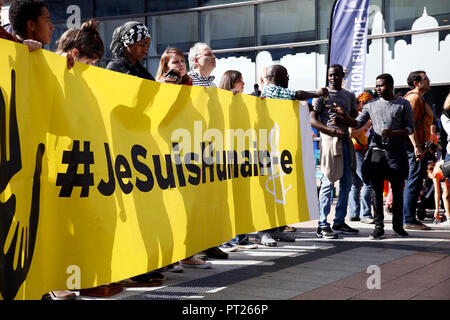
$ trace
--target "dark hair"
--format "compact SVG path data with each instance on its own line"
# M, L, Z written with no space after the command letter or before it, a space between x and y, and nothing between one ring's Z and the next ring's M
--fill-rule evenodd
M70 29L64 32L63 34L57 42L58 47L57 49L57 53L66 53L75 48L79 50L79 56L92 59L102 59L104 52L104 45L100 35L97 28L97 24L93 18L88 21L83 23L80 29Z
M235 82L236 82L243 77L242 76L241 72L234 70L228 70L223 74L219 87L220 88L227 90L232 90L234 87Z
M420 82L422 79L421 74L426 74L426 72L424 71L420 71L420 70L418 71L414 71L410 73L407 79L407 83L410 89L414 89L415 88L414 81L416 81Z
M42 15L42 8L46 7L44 1L40 0L14 0L11 5L9 9L9 18L11 26L14 32L19 36L23 38L26 36L27 26L28 20L37 21L38 17Z
M344 70L342 66L343 65L338 64L334 64L330 66L329 69L333 68L335 69L339 69L342 73L344 76L345 74Z
M384 79L387 85L389 85L393 87L394 86L394 82L393 78L390 74L386 73L382 74L380 74L380 75L376 77L376 80L380 79Z
M98 30L96 21L94 19L90 19L82 24L80 29L73 41L73 48L77 48L81 57L101 59L104 54L104 45Z

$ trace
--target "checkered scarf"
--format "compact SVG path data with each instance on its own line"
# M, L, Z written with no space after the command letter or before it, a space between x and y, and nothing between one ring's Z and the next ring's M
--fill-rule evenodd
M114 30L112 40L110 47L112 53L116 56L122 56L125 48L134 44L146 38L152 39L150 33L148 29L143 23L137 22L131 21L133 22L128 22L119 27Z

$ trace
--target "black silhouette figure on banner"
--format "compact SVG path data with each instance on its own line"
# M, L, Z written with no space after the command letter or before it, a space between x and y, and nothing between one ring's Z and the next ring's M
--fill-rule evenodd
M10 300L14 299L20 287L26 278L30 268L33 256L36 240L39 216L40 194L40 177L42 169L42 160L45 149L45 145L41 143L37 146L35 168L33 180L31 206L29 221L18 221L15 229L13 238L8 249L5 254L5 246L7 237L13 222L16 209L16 201L25 201L22 199L16 199L16 195L12 194L8 200L4 203L0 201L0 292L4 300ZM9 162L6 156L6 109L5 100L3 94L0 89L0 194L4 191L11 180L22 168L20 142L16 111L15 71L11 70L11 90L9 128ZM17 267L14 266L14 258L16 254L16 250L19 250ZM16 245L20 241L19 246Z

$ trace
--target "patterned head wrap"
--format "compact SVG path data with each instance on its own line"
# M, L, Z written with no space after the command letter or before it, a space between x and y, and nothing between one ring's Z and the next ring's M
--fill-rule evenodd
M147 27L143 24L139 22L131 21L133 22L128 22L119 27L114 30L112 40L110 47L112 53L116 56L123 56L125 48L134 44L146 38L152 39L150 33Z
M360 94L357 98L357 101L363 102L367 102L371 100L372 100L372 96L366 91L364 91L364 92Z

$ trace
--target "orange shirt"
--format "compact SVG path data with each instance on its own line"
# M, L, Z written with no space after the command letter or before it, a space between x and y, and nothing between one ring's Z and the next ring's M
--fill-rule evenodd
M414 132L418 143L422 144L426 141L430 140L431 127L433 123L433 113L431 107L415 92L410 91L403 97L410 102L412 108L413 114L414 125L415 127Z

